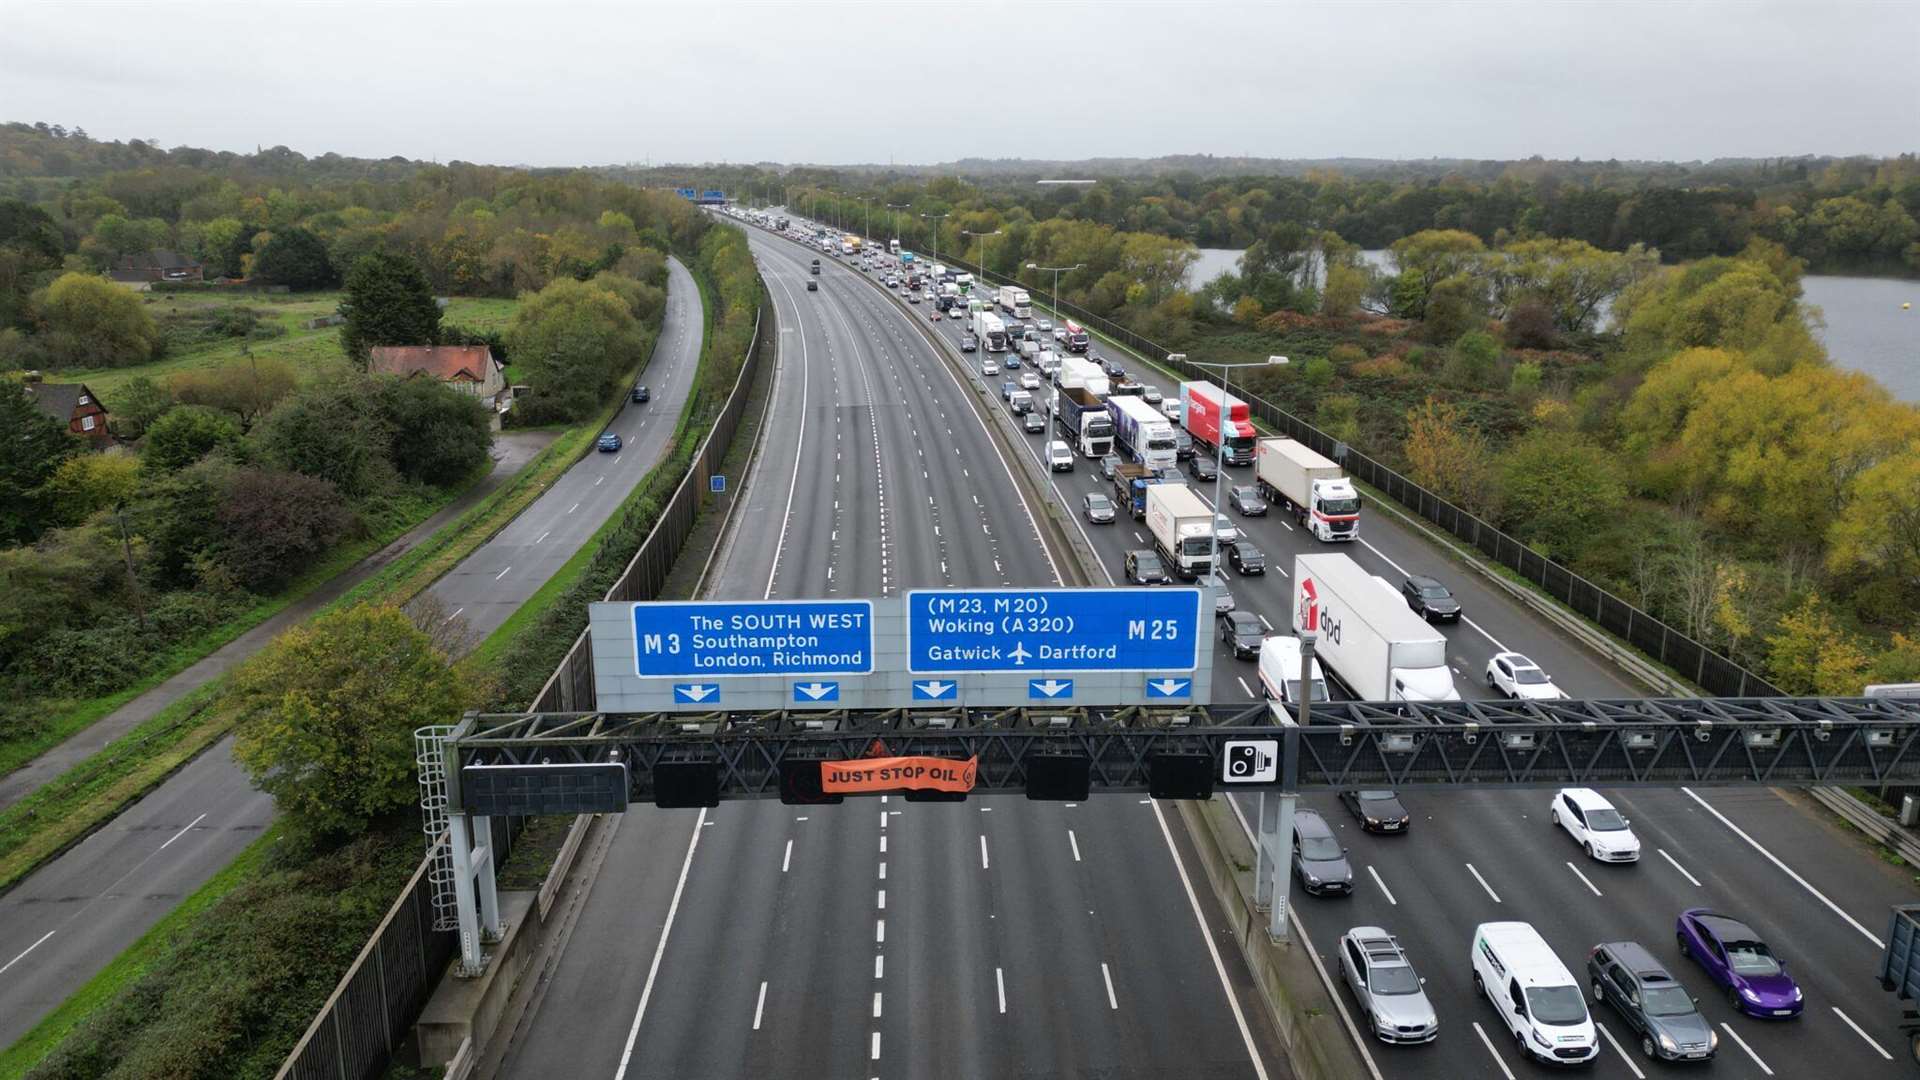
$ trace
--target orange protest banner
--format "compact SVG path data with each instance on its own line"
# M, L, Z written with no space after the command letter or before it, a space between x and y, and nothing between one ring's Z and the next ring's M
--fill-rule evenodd
M824 794L840 794L884 792L905 789L933 790L961 793L970 792L976 783L977 757L964 760L912 756L872 758L847 761L821 761L821 786Z

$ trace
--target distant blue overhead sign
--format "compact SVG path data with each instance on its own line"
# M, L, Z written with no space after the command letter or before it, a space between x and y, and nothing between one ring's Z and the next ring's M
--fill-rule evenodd
M1200 617L1201 589L1027 589L915 590L907 594L907 650L909 671L920 674L1000 673L1067 671L1108 672L1118 671L1175 672L1195 670L1203 628Z
M749 676L806 676L872 673L874 664L873 617L871 601L791 601L727 602L640 602L633 605L635 673L642 678L719 678ZM1157 664L1158 669L1178 668L1171 664Z

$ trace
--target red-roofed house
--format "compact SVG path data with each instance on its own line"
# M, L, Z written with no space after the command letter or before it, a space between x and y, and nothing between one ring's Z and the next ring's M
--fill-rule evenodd
M98 450L112 445L114 440L107 427L107 411L85 384L62 384L30 383L25 386L28 396L41 411L66 426L68 431L86 439L92 448Z
M369 367L370 373L393 375L404 378L429 377L480 400L496 411L504 399L507 388L504 379L504 367L485 345L457 346L377 346L370 350Z

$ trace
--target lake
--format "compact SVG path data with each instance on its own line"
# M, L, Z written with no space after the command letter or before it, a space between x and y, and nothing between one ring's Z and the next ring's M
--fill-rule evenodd
M1828 275L1809 275L1802 280L1806 303L1821 310L1826 326L1815 330L1836 366L1859 371L1877 380L1899 400L1920 403L1920 281ZM1199 249L1199 258L1188 271L1188 287L1196 288L1223 273L1236 271L1242 251L1229 249ZM1375 268L1385 268L1390 254L1384 250L1366 250L1361 256ZM1913 305L1903 311L1902 303Z

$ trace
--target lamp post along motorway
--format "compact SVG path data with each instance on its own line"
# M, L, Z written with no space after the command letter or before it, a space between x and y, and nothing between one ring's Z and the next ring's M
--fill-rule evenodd
M911 203L907 204L884 204L890 212L888 222L892 240L898 240L900 235L897 210L911 210Z
M919 217L935 222L930 226L931 234L931 261L936 264L938 263L937 247L938 243L938 220L943 219L950 214L946 213L935 214L921 213Z
M1216 460L1213 505L1216 521L1210 535L1209 584L1217 589L1221 584L1219 569L1220 552L1218 518L1225 513L1222 509L1222 491L1226 462L1225 457L1227 410L1225 399L1228 395L1228 371L1240 368L1282 366L1289 363L1288 356L1272 355L1262 361L1233 364L1209 363L1189 360L1185 353L1168 354L1167 362L1170 366L1183 362L1191 362L1204 371L1217 371L1221 389L1220 415L1217 419L1215 452Z
M1042 464L1050 469L1051 465L1045 454L1045 448L1055 436L1055 407L1059 385L1057 374L1051 380L1055 390L1048 396L1048 412L1047 433L1042 442ZM1053 273L1053 314L1060 319L1058 304L1058 284L1059 274L1063 271L1073 271L1083 267L1085 263L1062 267L1041 267L1037 263L1029 262L1025 264L1025 269ZM1069 513L1073 513L1071 505L1063 508Z
M972 236L980 240L980 250L977 265L980 271L979 279L976 284L982 286L986 285L986 273L984 240L988 237L1003 235L1003 230L997 229L990 232L976 232L969 230L962 230L963 235Z

